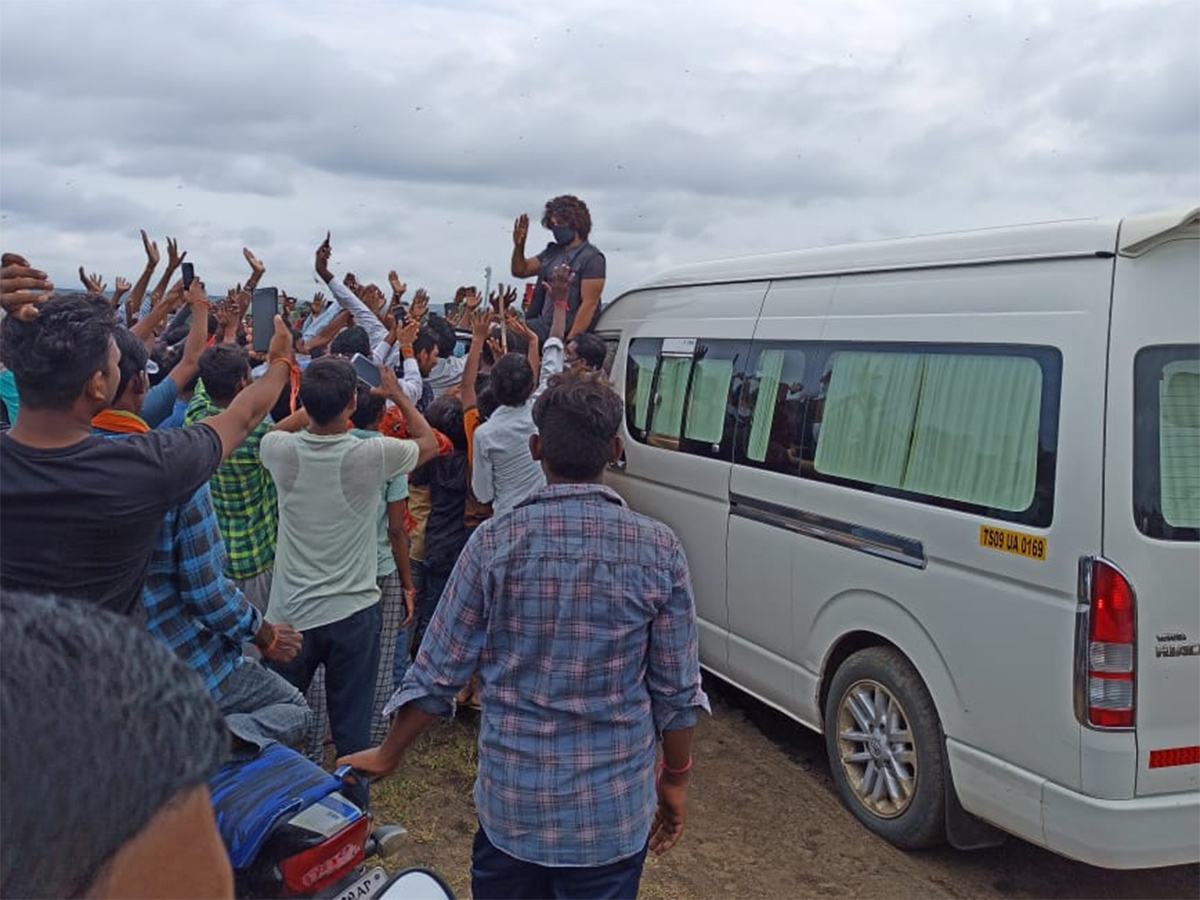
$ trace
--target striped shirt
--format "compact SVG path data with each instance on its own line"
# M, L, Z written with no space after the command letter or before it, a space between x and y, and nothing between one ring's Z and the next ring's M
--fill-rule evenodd
M262 464L259 450L261 439L273 428L269 415L215 472L210 481L213 504L228 554L227 575L235 580L247 580L273 570L278 526L278 510L276 488L271 476ZM200 380L185 416L185 424L191 425L209 416L220 414L223 410L211 400Z
M654 776L657 734L694 726L698 709L709 709L700 681L697 623L687 564L680 542L668 526L628 510L616 493L601 485L571 484L545 487L508 514L483 523L468 542L449 581L412 667L384 711L388 715L411 701L432 715L453 715L455 693L478 668L483 708L475 801L481 825L493 844L513 857L547 866L600 866L628 857L645 848L657 803Z

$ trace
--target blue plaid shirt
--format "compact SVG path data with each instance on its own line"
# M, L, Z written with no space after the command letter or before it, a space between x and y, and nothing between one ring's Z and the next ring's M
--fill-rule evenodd
M226 554L209 488L206 482L190 498L167 513L156 537L142 592L149 630L204 679L207 688L217 701L222 698L221 684L243 662L242 645L252 639L262 625L262 616L225 574ZM128 436L97 430L97 434L116 439Z
M252 639L262 624L262 615L249 603L234 583L225 575L226 554L209 488L206 483L182 504L168 511L155 542L142 592L150 632L163 641L193 669L203 677L210 693L219 701L222 696L221 683L243 662L242 645Z
M567 484L544 487L511 511L481 524L458 559L413 665L384 711L389 715L409 701L431 714L452 715L455 693L478 668L483 709L475 800L480 823L492 844L513 857L547 866L601 866L631 856L646 847L657 802L654 780L657 733L693 727L700 709L710 709L700 681L697 623L686 558L676 535L665 525L627 509L618 495L601 485Z

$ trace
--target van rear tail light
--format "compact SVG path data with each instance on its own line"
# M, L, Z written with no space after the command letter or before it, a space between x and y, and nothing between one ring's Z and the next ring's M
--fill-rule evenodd
M1080 723L1093 728L1126 729L1134 727L1136 707L1136 604L1134 591L1127 577L1112 563L1100 557L1083 557L1080 562L1075 669L1075 712Z
M280 867L286 889L290 896L311 896L332 884L364 860L370 820L365 816L321 843L282 861Z

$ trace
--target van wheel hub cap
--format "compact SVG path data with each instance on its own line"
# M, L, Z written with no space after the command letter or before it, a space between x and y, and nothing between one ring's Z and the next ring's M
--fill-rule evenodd
M848 783L860 803L872 813L882 818L893 818L902 814L910 805L916 789L918 766L916 750L905 711L895 696L882 684L869 679L857 682L846 691L839 704L836 724L840 761Z

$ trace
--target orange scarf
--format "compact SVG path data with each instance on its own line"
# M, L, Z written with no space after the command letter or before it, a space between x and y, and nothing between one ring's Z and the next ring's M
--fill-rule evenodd
M125 410L107 409L93 416L92 427L105 432L127 434L142 434L147 433L151 430L147 423L134 413Z

